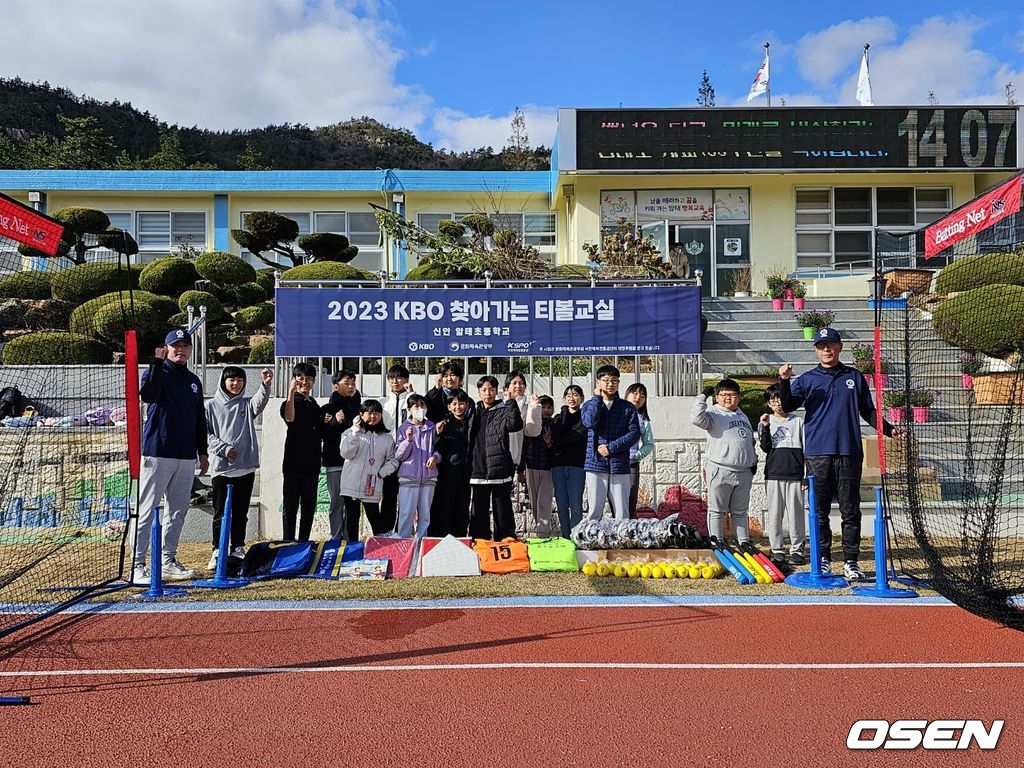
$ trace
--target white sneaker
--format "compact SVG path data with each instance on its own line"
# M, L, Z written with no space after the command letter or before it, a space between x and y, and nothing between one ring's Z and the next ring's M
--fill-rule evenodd
M236 547L231 550L231 556L239 558L244 559L246 552L245 547Z
M142 586L149 587L151 581L149 569L143 565L137 565L133 567L130 575L127 580L130 585L135 586Z
M192 579L195 575L194 571L185 567L176 560L169 563L165 563L162 568L162 576L165 581L183 581Z
M218 550L213 550L211 558L208 563L207 568L212 571L216 569L218 560Z

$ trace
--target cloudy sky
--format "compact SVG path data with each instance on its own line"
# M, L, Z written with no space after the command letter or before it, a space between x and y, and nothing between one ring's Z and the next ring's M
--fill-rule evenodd
M551 145L557 107L644 106L693 106L702 70L708 70L720 106L743 105L767 41L771 42L771 85L773 105L853 105L862 46L869 42L874 104L925 104L931 90L940 103L1003 104L1008 81L1017 86L1017 103L1024 103L1024 5L992 2L967 12L962 2L857 2L856 12L808 8L807 2L735 0L727 4L654 0L634 2L522 0L513 4L441 0L5 0L0 28L0 76L48 82L97 99L127 101L167 122L219 129L245 128L290 122L320 126L363 114L413 131L423 140L458 151L505 144L514 107L524 110L531 143Z

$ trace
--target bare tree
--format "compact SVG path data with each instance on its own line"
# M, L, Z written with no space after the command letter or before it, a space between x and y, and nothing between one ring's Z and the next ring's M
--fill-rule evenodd
M1004 95L1007 104L1011 106L1017 106L1016 93L1016 88L1012 82L1006 82L1004 89Z
M709 77L706 69L704 69L698 89L697 104L702 107L714 107L716 103L716 96L715 89Z
M535 166L533 154L529 145L529 139L526 126L526 119L524 113L516 105L510 125L511 129L511 134L504 152L506 159L505 163L509 170L533 170Z
M928 103L933 106L938 104L938 100L933 90L928 91L927 99Z

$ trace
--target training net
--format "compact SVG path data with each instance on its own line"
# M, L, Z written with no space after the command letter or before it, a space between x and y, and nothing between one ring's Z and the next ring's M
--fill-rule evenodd
M137 352L125 349L126 330L134 327L132 284L137 285L138 271L124 263L131 245L119 231L91 234L77 235L53 221L2 197L0 207L0 329L2 333L0 376L0 637L99 591L121 577L124 563L124 539L133 484L129 465L128 430L137 435L138 407L126 409L126 366L137 378ZM25 241L58 247L53 257L28 245ZM39 227L54 227L48 234Z
M899 573L922 581L968 611L1024 630L1024 446L1024 215L996 215L1020 208L1020 176L1001 202L993 202L979 215L982 197L954 212L933 229L898 235L879 233L878 252L881 277L876 294L881 343L875 367L887 378L882 396L888 420L906 431L905 439L886 440L884 484L894 565ZM938 253L925 259L926 247Z

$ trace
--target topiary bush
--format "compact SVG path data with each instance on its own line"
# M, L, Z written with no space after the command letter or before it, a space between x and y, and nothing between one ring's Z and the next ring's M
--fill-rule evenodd
M316 232L299 237L297 244L299 248L309 256L311 262L329 261L347 263L354 259L358 253L358 247L351 245L347 237L340 234L324 232Z
M97 234L97 242L100 247L122 254L129 256L139 254L139 247L137 242L129 232L113 226L109 226L104 232Z
M199 274L204 278L221 285L236 285L255 281L257 276L254 268L238 256L225 252L214 251L201 254L196 258L195 266Z
M73 243L75 233L82 234L88 233L97 234L103 233L111 226L109 217L101 211L83 207L71 206L56 210L49 214L50 217L65 225L65 234L63 239Z
M138 344L141 350L149 349L158 345L162 342L169 328L169 324L166 317L150 304L137 302L135 306L135 327ZM124 315L117 303L108 303L96 311L92 319L95 335L114 348L123 347L125 328Z
M274 341L271 337L258 342L251 348L248 358L247 363L254 365L266 365L274 363Z
M942 294L965 291L993 284L1024 285L1024 255L1013 253L993 253L964 257L941 269L936 278L936 292Z
M465 235L466 228L463 224L450 219L441 219L438 224L438 234L453 240L457 240Z
M234 315L234 321L237 328L243 332L253 332L267 329L274 321L274 306L268 303L264 303L238 310Z
M222 304L213 294L205 291L190 290L183 292L177 302L177 308L184 312L190 304L194 307L198 316L200 306L206 306L207 310L207 321L212 323L218 321L226 315Z
M555 277L567 279L590 279L590 267L584 264L561 264L556 267L554 273Z
M300 279L309 280L365 280L365 272L350 265L338 262L315 262L310 264L304 264L285 270L282 275L282 280Z
M933 312L932 326L942 339L952 345L998 358L1004 358L1024 347L1024 287L1016 285L1000 285L996 284L973 289L945 301Z
M234 286L221 286L211 285L209 289L223 304L241 308L264 302L269 298L263 287L257 281Z
M136 306L147 304L151 306L165 319L178 312L177 303L171 298L139 290L134 292L130 301L128 293L109 293L86 302L75 308L70 317L69 326L72 333L89 336L96 336L96 331L93 325L93 317L99 309L111 303L130 312L132 300Z
M267 268L257 270L256 282L264 289L268 298L273 297L275 286L275 269L271 268Z
M170 328L179 327L184 328L188 323L188 317L187 312L182 311L174 314L167 318L167 324Z
M35 270L29 270L10 274L0 280L0 298L48 299L52 297L51 286L52 273Z
M471 279L475 276L467 269L455 267L441 263L423 262L412 268L406 275L406 279L411 280L460 280Z
M188 290L193 289L200 276L193 262L181 257L166 257L155 260L144 266L139 279L139 285L142 289L152 293L175 297Z
M76 304L80 304L103 295L120 290L134 289L139 287L139 279L143 268L139 265L131 265L127 268L111 263L85 263L54 273L51 284L53 297Z
M78 364L106 364L112 362L111 350L99 340L88 337L61 331L43 331L28 334L14 338L3 348L3 364L8 365L55 365Z

